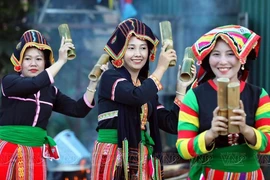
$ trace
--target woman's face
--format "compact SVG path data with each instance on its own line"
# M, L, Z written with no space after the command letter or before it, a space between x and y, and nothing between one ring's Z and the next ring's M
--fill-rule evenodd
M212 70L216 77L215 78L215 79L220 78L228 78L232 81L238 81L238 72L240 68L241 64L237 57L236 57L234 53L230 47L224 40L220 39L216 42L216 44L214 48L210 54L209 61L210 66Z
M22 63L22 68L21 72L24 77L32 77L36 76L42 72L45 68L45 60L43 51L40 50L34 47L29 47L31 48L27 48L24 54L24 55Z
M139 39L134 36L132 36L129 41L127 49L125 54L123 58L124 60L124 67L130 72L139 72L145 64L147 62L148 56L148 46L146 41L145 40L141 40Z

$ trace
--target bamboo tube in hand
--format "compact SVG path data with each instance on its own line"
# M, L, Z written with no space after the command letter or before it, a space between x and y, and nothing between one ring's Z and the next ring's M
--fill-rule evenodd
M218 86L217 97L217 102L219 109L218 115L223 117L228 118L228 111L227 96L227 85L228 85L230 80L227 78L218 78L217 81ZM227 132L223 132L219 134L222 135L226 135L229 133Z
M167 43L169 44L167 48L164 50L167 51L169 49L174 49L173 44L172 32L171 25L170 21L163 21L159 23L161 38L161 42L163 46L166 42ZM176 64L176 59L171 61L170 60L169 67L175 66Z
M71 42L72 44L72 40L71 35L68 25L69 24L60 24L58 28L59 34L61 38L64 37L65 41L64 39L65 44L67 42ZM72 49L68 50L68 60L71 60L75 58L76 57L76 53L75 49Z
M240 96L240 83L238 82L232 82L227 85L228 96L228 129L228 133L232 134L241 132L240 131L239 128L239 126L235 125L231 125L230 122L231 122L230 117L238 114L233 113L233 109L239 108Z
M179 77L181 81L186 82L192 79L193 75L191 71L191 68L192 66L195 62L195 57L192 51L191 47L186 47L184 56L183 61L181 66L181 70L180 77Z
M102 54L97 62L91 71L88 76L89 80L93 81L97 81L99 78L102 72L101 68L100 70L101 65L106 64L109 60L109 55L107 54Z

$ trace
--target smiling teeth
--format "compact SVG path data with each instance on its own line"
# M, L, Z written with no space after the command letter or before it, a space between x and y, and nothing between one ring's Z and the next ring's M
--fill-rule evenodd
M217 68L220 70L229 70L231 68Z

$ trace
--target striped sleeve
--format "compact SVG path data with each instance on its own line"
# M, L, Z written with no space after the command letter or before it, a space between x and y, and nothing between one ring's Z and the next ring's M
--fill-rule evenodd
M259 101L258 107L256 111L255 118L255 126L254 130L256 137L256 142L255 146L248 144L249 146L250 147L255 150L260 151L261 154L270 154L270 99L268 94L263 88L262 90Z
M199 126L198 111L199 109L196 97L192 89L190 89L185 96L183 101L181 105L181 109L179 114L178 127L178 136L176 144L176 147L180 156L185 159L191 159L199 155L209 152L206 148L205 139L205 135L206 131L199 134L198 133Z

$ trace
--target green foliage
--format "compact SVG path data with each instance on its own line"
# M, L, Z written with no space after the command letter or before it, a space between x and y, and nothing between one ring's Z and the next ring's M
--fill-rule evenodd
M23 3L22 4L20 0L1 0L0 5L0 27L1 25L0 32L0 77L7 73L13 69L12 64L11 64L9 59L20 38L24 31L28 29L27 24L27 19L28 7L29 1L25 1L28 3Z

